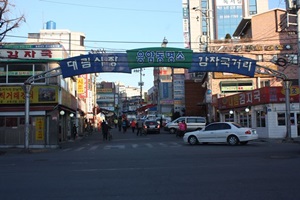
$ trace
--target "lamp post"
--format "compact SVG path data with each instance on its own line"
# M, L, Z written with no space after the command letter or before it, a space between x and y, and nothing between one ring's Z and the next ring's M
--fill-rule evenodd
M160 75L160 67L157 67L158 74L157 83L157 114L160 114L161 115L161 107L160 100L161 102L160 91L160 82L161 84ZM161 47L164 48L167 46L168 42L168 41L165 36L161 44ZM173 71L173 68L172 69Z

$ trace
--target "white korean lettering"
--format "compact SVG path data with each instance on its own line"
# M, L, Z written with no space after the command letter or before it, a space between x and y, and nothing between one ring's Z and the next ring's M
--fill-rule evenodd
M242 94L239 94L240 105L244 105L246 101L245 102L245 98L246 98L244 93L240 93Z
M220 59L217 57L210 57L209 62L211 63L215 63L215 66L218 66Z
M252 97L253 99L252 94L252 92L247 92L246 95L246 102L248 103L252 103L253 101Z
M78 70L78 66L76 61L74 60L72 61L67 61L67 65L68 67L72 67L74 71L75 70Z
M252 66L252 62L250 61L244 61L243 63L243 67L246 68L248 68L248 71L250 71Z
M232 58L233 65L237 65L237 69L240 69L241 67L241 60L233 58L233 60Z
M118 57L116 56L108 56L108 61L110 66L115 67L117 64Z
M254 99L260 102L260 90L256 90L252 93L254 93Z
M82 68L90 68L91 67L90 58L82 58L81 61Z
M230 58L228 57L221 57L221 65L224 65L228 67L229 69L230 65Z
M207 57L199 57L199 66L201 67L205 67L209 64L206 62L210 59Z

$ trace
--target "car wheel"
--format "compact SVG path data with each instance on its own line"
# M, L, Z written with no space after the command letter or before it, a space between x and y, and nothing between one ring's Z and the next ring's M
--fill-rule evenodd
M248 141L244 141L239 143L242 145L246 145L248 142Z
M196 137L195 136L191 136L188 138L188 142L190 145L194 145L198 143L198 141Z
M238 138L236 136L232 135L230 135L229 137L228 135L227 141L229 145L233 146L238 144L239 142Z
M170 132L171 134L175 134L176 133L176 129L172 128L171 127Z

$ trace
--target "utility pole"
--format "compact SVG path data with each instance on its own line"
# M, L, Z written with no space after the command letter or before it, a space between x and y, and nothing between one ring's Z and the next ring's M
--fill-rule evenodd
M209 45L211 38L211 29L210 24L212 16L210 12L212 12L212 10L209 10L209 2L207 1L200 1L202 6L203 5L205 5L201 3L206 3L206 6L204 7L197 7L191 8L196 11L200 11L202 15L202 17L201 17L205 23L206 32L205 36L205 41L200 40L202 41L199 42L206 47L200 49L200 51L203 51L204 48L204 52L209 52ZM209 124L212 120L213 116L212 97L212 72L207 72L206 85L207 88L205 96L205 100L207 107L207 117ZM203 26L201 29L202 33L203 32L202 30Z

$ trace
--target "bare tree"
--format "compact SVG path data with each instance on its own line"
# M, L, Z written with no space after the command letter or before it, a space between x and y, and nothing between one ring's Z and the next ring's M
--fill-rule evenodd
M11 10L9 9L16 6L14 5L9 3L9 0L0 0L0 42L3 40L8 32L18 27L19 27L22 22L25 22L25 18L24 14L21 14L21 16L10 18Z

